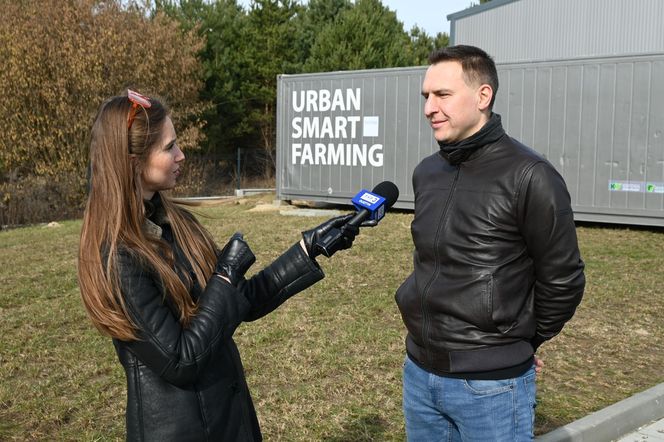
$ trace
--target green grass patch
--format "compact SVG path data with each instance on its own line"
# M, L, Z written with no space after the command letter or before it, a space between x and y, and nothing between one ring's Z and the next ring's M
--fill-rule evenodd
M328 277L292 299L274 313L258 321L241 325L236 335L264 435L267 441L401 441L405 439L401 409L401 368L403 363L405 330L393 298L395 291L412 269L411 213L399 212L389 214L376 229L363 229L353 248L330 259L318 258ZM123 440L124 434L125 379L109 339L99 335L86 317L76 283L76 258L80 221L68 221L55 228L35 226L0 232L0 407L0 440ZM587 292L575 317L556 339L543 345L540 354L546 365L538 380L537 434L544 433L664 381L664 320L664 231L584 225L577 228L582 254L587 266ZM251 271L257 271L299 239L299 231L312 227L324 219L284 216L275 211L251 211L257 203L271 201L273 196L247 198L242 204L230 204L198 209L205 224L221 244L235 231L243 231L258 259Z

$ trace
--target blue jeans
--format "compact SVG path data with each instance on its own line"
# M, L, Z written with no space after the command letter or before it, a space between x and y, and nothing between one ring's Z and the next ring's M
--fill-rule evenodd
M406 356L403 373L403 408L408 442L458 441L497 442L532 441L534 437L534 427L536 387L534 366L521 376L513 379L495 380L469 380L441 377L421 369Z

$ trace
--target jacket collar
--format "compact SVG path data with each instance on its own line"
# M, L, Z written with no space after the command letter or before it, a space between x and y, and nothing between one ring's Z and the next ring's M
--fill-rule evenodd
M164 208L162 200L159 192L155 192L154 196L149 200L144 200L145 217L143 227L147 234L156 238L161 238L163 230L161 226L165 224L171 224Z
M144 230L147 235L157 239L161 238L162 234L162 228L158 225L153 222L149 219L145 218L143 225Z
M440 149L440 155L452 165L457 165L467 160L479 149L500 139L505 133L501 123L501 119L500 114L492 113L490 118L479 131L467 138L458 142L451 144L447 144L442 142L438 142Z

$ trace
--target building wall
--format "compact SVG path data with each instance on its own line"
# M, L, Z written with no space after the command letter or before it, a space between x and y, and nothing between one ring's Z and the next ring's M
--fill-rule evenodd
M664 225L664 99L664 55L649 55L583 59L568 61L517 63L502 63L497 65L500 84L494 108L502 117L507 133L541 153L552 163L565 179L577 220L656 225Z
M664 1L660 0L494 0L485 4L449 15L453 44L467 44L480 47L493 56L496 62L515 62L656 53L664 53Z
M498 66L500 82L495 109L501 115L508 133L546 156L566 179L577 220L654 225L664 225L664 90L660 79L664 77L664 0L493 0L488 3L449 15L453 44L467 44L481 47L492 55Z

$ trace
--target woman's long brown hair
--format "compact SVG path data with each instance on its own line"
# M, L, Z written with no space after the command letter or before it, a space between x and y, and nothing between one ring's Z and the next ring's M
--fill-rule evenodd
M151 108L139 108L131 128L127 130L127 120L131 104L126 96L112 97L101 105L91 131L90 158L90 190L84 215L79 248L78 279L83 302L94 325L104 334L126 341L138 339L137 327L129 314L120 287L118 267L118 252L129 253L140 263L156 273L167 297L177 306L180 323L186 327L197 310L189 292L192 281L182 281L174 269L174 257L171 249L163 240L152 237L144 231L145 214L141 188L141 173L151 150L160 142L163 125L168 115L166 107L156 99L151 99ZM204 288L213 271L216 260L216 247L210 234L184 209L162 194L163 205L172 227L175 240L192 266L197 282ZM136 156L132 161L129 154Z

